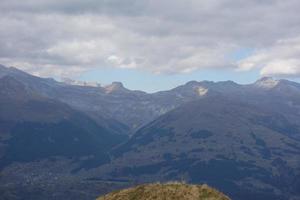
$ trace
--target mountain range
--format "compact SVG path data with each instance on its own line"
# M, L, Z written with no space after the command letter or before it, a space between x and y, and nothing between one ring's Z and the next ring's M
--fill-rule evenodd
M112 190L146 182L165 181L183 179L188 182L196 184L206 183L221 190L234 199L269 199L296 200L300 198L300 83L285 80L278 80L268 77L262 78L252 84L241 85L231 81L216 82L208 81L192 81L167 91L151 93L126 89L121 83L115 82L108 86L72 84L33 76L15 68L0 66L0 191L4 192L5 199L90 199Z

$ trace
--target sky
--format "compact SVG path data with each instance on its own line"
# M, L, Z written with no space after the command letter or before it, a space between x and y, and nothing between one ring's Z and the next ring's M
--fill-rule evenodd
M300 1L295 0L190 0L58 0L0 0L0 63L7 66L12 66L41 77L68 78L87 81L96 81L104 85L116 81L122 81L126 87L151 92L171 88L191 80L209 80L218 81L231 80L241 83L250 83L263 76L270 76L295 80L299 80L300 74L300 19L299 15Z

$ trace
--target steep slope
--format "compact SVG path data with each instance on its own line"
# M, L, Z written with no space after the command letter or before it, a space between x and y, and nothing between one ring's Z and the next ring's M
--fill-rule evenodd
M126 139L126 136L116 134L110 130L100 126L84 114L73 109L67 105L51 99L42 96L34 91L29 89L21 82L10 76L5 76L0 79L0 103L1 107L0 112L0 168L14 162L29 162L41 159L48 159L55 156L71 157L94 156L98 164L102 163L110 159L106 152L115 145Z
M54 79L48 78L42 78L30 75L22 71L12 67L9 68L2 66L0 68L0 78L5 76L9 76L14 78L22 83L27 89L32 91L46 98L53 99L64 103L79 111L83 112L99 124L99 125L112 130L116 135L121 133L126 134L129 132L129 127L115 118L116 117L112 118L107 109L108 106L105 102L104 96L106 96L104 88L98 87L82 86L78 86L68 85L64 83L55 81Z
M142 200L229 200L229 198L216 190L211 188L206 185L189 185L181 183L169 183L165 184L153 184L143 185L128 189L123 190L106 195L97 199L98 200L132 200L137 199Z
M180 179L183 177L188 181L195 183L207 183L224 191L235 199L288 199L299 195L300 159L299 155L300 151L300 134L299 107L284 103L261 102L259 106L255 102L245 101L235 97L227 97L216 95L192 102L178 108L164 115L141 129L126 143L114 150L115 159L109 167L114 169L109 172L113 177L134 177L142 182L147 181Z

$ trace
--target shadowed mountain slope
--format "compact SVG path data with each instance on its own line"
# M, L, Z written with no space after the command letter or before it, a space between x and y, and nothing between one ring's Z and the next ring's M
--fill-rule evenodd
M52 99L47 98L26 87L23 83L10 76L5 76L0 79L0 102L1 106L0 115L0 166L4 166L16 161L23 162L28 162L40 159L49 158L53 156L78 157L85 156L95 156L98 160L98 164L102 163L110 159L106 152L115 145L126 139L126 135L116 134L112 131L104 127L100 126L84 114L71 108L67 105Z
M114 150L115 159L110 166L116 167L110 173L114 176L133 176L141 181L145 180L149 181L177 179L184 177L187 181L195 183L207 183L224 191L235 199L288 199L299 195L300 159L300 133L299 108L292 104L281 103L263 102L259 103L249 101L217 95L192 102L178 108L160 117L141 129L127 142Z

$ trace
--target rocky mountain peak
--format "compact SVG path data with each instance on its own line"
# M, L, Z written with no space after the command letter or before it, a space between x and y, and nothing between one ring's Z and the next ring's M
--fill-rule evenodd
M111 82L113 83L107 86L105 86L106 93L109 93L117 91L122 91L127 90L123 85L121 82Z
M255 82L255 86L262 88L269 89L273 88L278 85L278 84L280 81L275 79L271 77L264 77L260 79Z
M124 87L122 82L112 82L112 84L111 85L115 87L121 88L125 88Z

